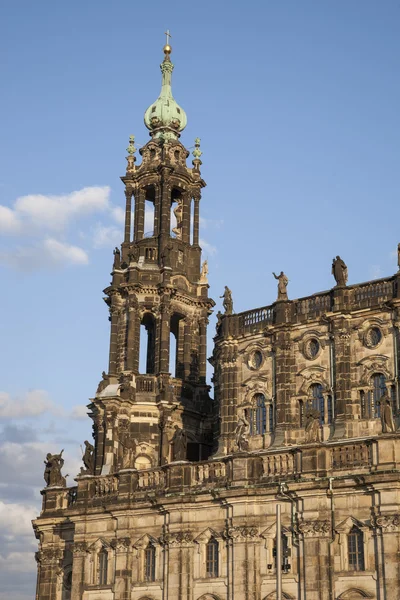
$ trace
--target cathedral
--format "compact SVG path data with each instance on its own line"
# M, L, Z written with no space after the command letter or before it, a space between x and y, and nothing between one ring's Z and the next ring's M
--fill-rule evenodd
M82 468L71 488L66 485L63 454L47 454L41 515L32 523L39 544L36 600L317 600L400 599L400 436L399 432L400 302L400 272L384 279L348 286L346 264L338 255L332 263L332 289L295 300L288 299L286 274L277 274L277 298L271 305L236 314L228 286L223 295L223 312L218 312L212 355L214 399L206 380L208 319L216 303L209 297L208 266L202 259L199 243L200 204L203 187L200 140L196 138L192 156L179 139L188 118L172 96L171 47L167 42L161 67L162 85L158 99L146 110L144 120L151 136L137 160L134 136L129 140L126 173L121 177L125 190L125 229L121 246L114 250L111 282L104 291L110 322L109 363L88 406L94 440L85 442Z

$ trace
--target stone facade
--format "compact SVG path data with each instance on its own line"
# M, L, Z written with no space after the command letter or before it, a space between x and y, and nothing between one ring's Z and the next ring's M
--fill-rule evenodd
M202 187L200 141L196 140L193 163L187 167L188 152L178 139L186 121L175 101L170 112L170 47L165 46L162 95L145 114L152 138L140 151L142 163L137 167L133 137L130 142L124 183L126 199L125 237L120 249L115 249L111 285L104 290L111 321L109 365L89 406L95 444L86 443L84 464L73 488L64 484L61 455L47 456L42 513L33 525L39 542L36 600L263 600L276 598L276 505L282 505L282 598L301 600L334 600L400 598L400 456L399 415L400 273L383 280L347 287L347 273L332 290L293 301L287 299L285 274L280 274L278 302L260 309L234 315L228 302L224 316L220 312L211 362L214 368L214 401L206 383L206 328L214 302L208 297L207 264L202 267L199 240L199 210ZM153 206L152 231L145 232L145 204ZM175 353L172 361L171 335L175 340Z

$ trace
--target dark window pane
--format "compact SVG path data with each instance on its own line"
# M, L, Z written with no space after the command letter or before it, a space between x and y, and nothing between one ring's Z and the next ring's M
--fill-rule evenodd
M218 577L218 542L213 538L211 538L206 547L206 571L207 577Z
M348 536L348 546L349 568L350 570L363 571L364 569L364 560L363 537L363 533L359 529L354 526L350 532Z
M145 550L145 581L155 581L155 568L156 550L153 545L149 544L149 545Z
M103 585L107 584L107 577L108 559L108 555L105 549L103 548L99 553L98 559L99 561L99 585Z

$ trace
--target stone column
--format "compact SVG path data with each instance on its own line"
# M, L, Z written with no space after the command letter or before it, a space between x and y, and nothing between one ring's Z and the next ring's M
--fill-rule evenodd
M110 375L116 375L117 371L118 351L118 328L120 313L120 308L113 302L114 296L112 299L112 304L110 308L110 315L109 319L111 323L110 334L110 343L109 362L109 366L108 371Z
M105 440L104 419L104 414L98 414L93 416L93 428L95 444L95 464L94 475L100 475L102 469L104 457L104 444Z
M154 212L154 236L158 236L160 232L161 205L161 192L160 187L159 185L155 185L155 189Z
M386 593L386 597L391 599L400 598L400 564L399 560L400 550L400 513L384 514L376 518L376 525L381 528L382 536L383 555L382 558L384 566L384 586Z
M335 427L334 438L346 437L346 421L353 419L353 414L357 408L361 415L361 407L357 407L353 405L351 397L351 367L352 363L351 350L351 336L349 328L349 323L345 318L340 318L332 322L333 330L334 348L333 352L334 358L334 374L335 380L334 384L335 406Z
M159 346L160 350L159 363L159 373L169 373L169 362L170 340L170 311L168 306L163 305L161 308L160 337Z
M134 241L136 242L143 239L144 229L145 203L145 193L143 189L138 189L135 195L135 206L134 229Z
M35 558L38 563L37 598L40 600L52 600L58 597L58 589L62 584L62 578L60 578L63 554L63 548L44 548L35 554Z
M200 381L205 384L206 378L207 351L207 326L208 320L205 318L199 320L199 371Z
M191 348L191 336L192 320L187 318L185 320L184 336L183 353L184 376L184 380L188 380L190 375L190 362L191 358L190 354Z
M164 247L169 243L170 237L171 202L171 188L169 184L170 169L164 167L162 170L162 185L161 196L160 219L160 226L159 259L160 261Z
M304 573L305 578L304 587L307 600L330 600L331 596L330 592L329 573L329 541L330 525L329 521L310 520L300 522L299 526L299 530L302 535L303 555L303 559L306 566Z
M126 359L127 370L137 373L139 372L139 356L140 334L140 322L141 320L136 298L134 298L130 303L128 309L127 339L127 361Z
M281 438L289 432L291 428L296 426L296 416L292 410L291 404L291 400L295 395L295 366L294 345L291 340L289 331L283 330L277 332L276 337L274 351L275 349L275 407L276 421L275 426L277 435L275 441L283 442Z
M83 588L85 580L85 561L87 550L87 544L84 542L76 542L73 546L73 563L72 578L71 597L72 599L81 597L83 592Z
M258 541L258 532L256 528L246 526L230 527L227 535L233 539L234 573L235 573L234 586L234 597L246 600L255 600L260 598L260 585L259 576L260 566L257 560Z
M193 596L193 575L192 568L193 560L192 556L193 552L193 548L192 533L184 531L182 532L173 532L169 533L168 546L169 562L168 569L169 573L168 582L168 598L179 600L192 600Z
M190 244L190 218L191 202L191 198L189 194L184 194L183 199L183 204L182 227L182 242Z
M194 211L193 232L193 246L198 246L199 244L199 207L200 197L195 197L194 200Z
M125 191L126 200L125 223L125 228L124 243L129 244L131 240L131 202L133 191L127 188Z
M132 570L129 563L129 553L131 545L131 540L127 537L123 537L112 541L112 546L115 552L115 580L114 584L115 594L115 600L130 600L131 596Z

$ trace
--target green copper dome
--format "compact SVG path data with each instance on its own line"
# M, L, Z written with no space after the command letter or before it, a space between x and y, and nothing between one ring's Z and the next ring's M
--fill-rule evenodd
M185 112L177 103L172 95L171 83L172 73L174 66L170 59L171 47L168 43L164 48L165 57L163 62L160 66L162 74L162 86L159 98L145 111L144 121L146 126L150 131L153 138L173 139L177 139L181 131L186 127L187 121L187 117Z

